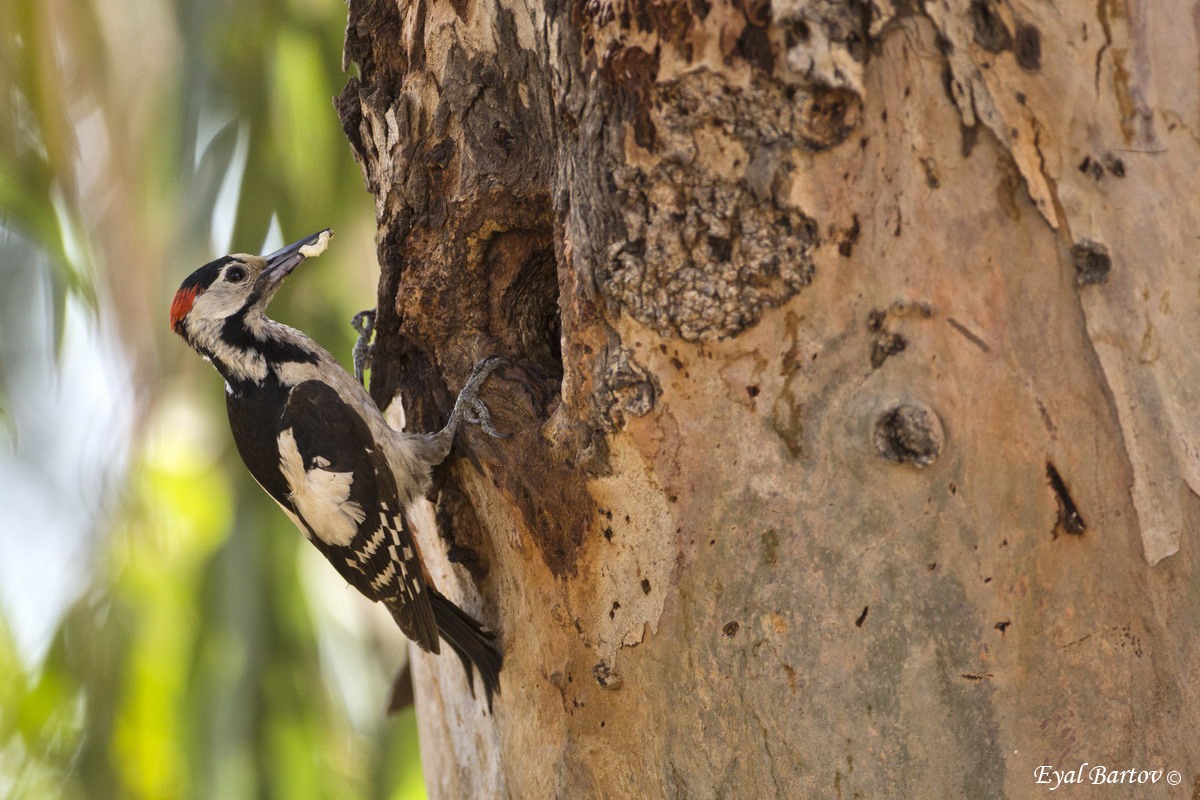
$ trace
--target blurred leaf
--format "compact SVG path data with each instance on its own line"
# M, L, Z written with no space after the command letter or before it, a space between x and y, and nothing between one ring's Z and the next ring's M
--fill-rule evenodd
M345 321L373 298L373 209L330 102L345 81L339 70L345 7L316 0L268 0L250 5L229 0L148 0L124 9L103 0L11 0L0 7L0 228L17 234L20 254L0 232L0 273L10 256L48 277L52 322L58 330L68 298L81 298L119 326L139 364L144 442L112 518L96 569L97 584L66 614L43 665L28 673L0 617L0 794L18 798L423 798L413 717L384 721L382 695L368 731L355 727L341 697L348 689L324 671L313 597L296 566L298 549L310 546L248 476L230 445L220 379L166 332L161 320L174 286L192 268L215 256L209 244L222 190L244 147L246 168L232 201L234 250L257 250L275 217L286 239L331 225L339 231L338 251L272 308L347 352L353 336ZM349 645L384 682L394 668L367 627ZM0 344L0 367L26 352L11 336ZM0 387L0 425L9 425L3 391L21 391L16 381ZM182 374L163 375L153 353L163 352ZM42 308L10 297L0 309ZM396 643L401 634L391 629L378 635Z

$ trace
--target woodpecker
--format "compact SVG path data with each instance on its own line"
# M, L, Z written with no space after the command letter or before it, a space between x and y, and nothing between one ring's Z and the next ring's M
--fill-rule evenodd
M333 232L327 228L264 257L245 254L227 255L202 266L183 281L169 310L172 330L215 367L225 381L228 416L236 449L253 477L345 579L369 599L385 604L401 630L427 652L440 653L439 635L462 660L473 693L473 667L480 671L489 707L498 688L502 657L492 633L435 589L409 527L409 508L429 491L431 469L445 460L461 422L476 422L496 438L487 409L477 397L478 388L504 360L493 357L478 364L460 394L446 427L433 434L408 434L391 429L364 388L328 352L299 331L267 318L266 307L285 279L304 259L323 253Z

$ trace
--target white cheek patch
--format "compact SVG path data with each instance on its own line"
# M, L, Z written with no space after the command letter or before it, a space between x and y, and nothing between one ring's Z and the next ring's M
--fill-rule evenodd
M190 315L194 319L199 318L221 322L226 318L239 311L246 301L247 291L243 288L233 288L222 282L218 281L207 289L198 294L194 301Z
M333 472L317 467L306 470L295 441L293 430L289 428L280 434L278 441L281 468L289 487L289 497L299 513L321 540L330 545L348 546L357 534L358 526L366 517L360 505L348 499L354 475L346 472Z

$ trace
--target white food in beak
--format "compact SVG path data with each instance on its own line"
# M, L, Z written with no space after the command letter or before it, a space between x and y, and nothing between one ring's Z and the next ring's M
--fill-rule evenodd
M332 232L327 230L321 233L316 242L300 247L298 253L306 258L312 258L320 256L327 248Z

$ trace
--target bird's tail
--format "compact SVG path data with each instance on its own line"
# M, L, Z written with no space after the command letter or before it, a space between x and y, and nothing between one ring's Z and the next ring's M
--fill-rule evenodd
M455 652L463 663L472 693L474 693L473 668L477 666L482 679L490 712L493 696L499 692L499 674L502 664L502 655L495 644L495 635L447 598L430 587L429 592L435 620L439 633Z

